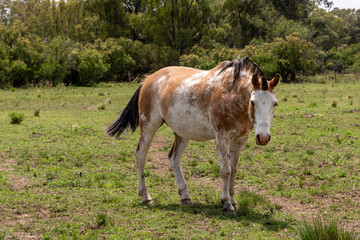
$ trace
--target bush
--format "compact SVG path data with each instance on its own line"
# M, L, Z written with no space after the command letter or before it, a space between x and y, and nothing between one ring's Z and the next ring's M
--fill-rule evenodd
M145 44L139 41L133 41L128 39L122 38L117 39L117 43L122 46L126 54L130 56L135 62L135 67L133 70L132 75L153 72L163 67L171 65L178 65L178 60L179 56L178 52L168 47L161 47L155 44Z
M291 81L295 81L296 76L296 72L310 73L316 69L316 61L319 52L312 43L302 39L298 33L294 33L284 38L276 38L272 43L261 43L258 45L250 45L240 51L240 55L247 56L258 64L266 75L270 77L280 72L283 82L287 82L288 76L291 75Z
M238 55L238 50L234 49L227 48L221 44L215 43L208 49L197 45L192 48L189 54L180 57L180 65L185 66L197 68L206 70L211 69L215 67L220 63L227 60L234 60Z
M11 121L9 122L12 124L20 124L24 119L24 114L15 112L11 112L9 115Z
M109 65L109 68L103 79L105 81L119 81L128 80L130 75L134 71L135 67L135 61L127 54L125 52L122 46L119 45L116 39L111 38L103 42L101 40L97 40L94 45L97 50L103 53L104 58L104 62Z
M110 67L109 64L105 64L103 53L94 48L90 43L86 47L82 47L75 49L73 54L74 62L73 68L71 69L71 73L68 77L66 81L67 84L71 84L81 86L91 86L99 82L103 79Z
M44 52L44 60L41 64L37 72L36 73L36 77L38 81L42 82L46 82L46 81L50 82L55 86L64 81L66 77L70 72L73 62L71 57L71 53L74 47L72 42L68 39L64 39L61 37L57 37L48 43Z

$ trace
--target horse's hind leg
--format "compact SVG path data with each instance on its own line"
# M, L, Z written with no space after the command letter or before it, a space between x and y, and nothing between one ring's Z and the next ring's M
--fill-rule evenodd
M181 167L181 156L186 147L188 146L189 140L184 139L175 133L175 140L171 150L169 154L169 158L175 176L176 182L178 186L178 192L181 197L181 203L185 205L187 205L191 204L190 196L188 191L188 187L183 174Z
M161 126L163 123L163 119L159 118L157 120L153 119L147 122L140 122L141 135L135 156L136 156L137 171L138 175L138 195L142 197L142 203L152 203L152 199L148 193L145 181L145 175L144 171L146 160L147 154L149 150L152 140L156 132Z

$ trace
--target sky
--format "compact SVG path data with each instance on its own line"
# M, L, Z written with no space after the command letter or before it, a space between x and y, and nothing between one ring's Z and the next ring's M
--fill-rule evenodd
M351 8L360 9L360 0L331 0L334 4L333 3L332 9L336 7L341 8Z

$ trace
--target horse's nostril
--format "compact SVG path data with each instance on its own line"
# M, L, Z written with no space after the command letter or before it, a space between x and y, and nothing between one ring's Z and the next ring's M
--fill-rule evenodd
M271 135L269 135L268 142L271 140Z
M260 135L256 135L256 140L257 138L258 143L261 143L260 139Z

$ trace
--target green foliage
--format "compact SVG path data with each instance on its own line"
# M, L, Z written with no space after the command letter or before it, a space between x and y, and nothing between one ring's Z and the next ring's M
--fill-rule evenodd
M74 47L70 39L64 39L61 37L57 37L46 44L46 48L44 52L44 60L41 64L36 74L37 81L41 82L45 82L47 81L52 83L52 85L57 85L62 82L63 82L66 77L70 72L72 65L73 67L73 62L71 56L72 51Z
M295 33L284 38L277 38L271 43L261 43L258 45L249 45L239 52L241 56L248 56L261 66L262 70L269 76L273 76L274 74L279 73L282 75L282 81L287 83L288 75L292 74L292 79L289 81L294 81L293 74L300 71L305 72L310 72L316 68L316 64L315 60L318 53L315 47L312 43L300 38L299 34Z
M122 38L117 39L117 44L122 46L126 54L130 56L135 62L135 66L131 75L135 75L137 73L146 73L157 70L163 67L171 65L177 65L177 61L179 57L178 52L174 50L169 47L162 47L158 45L153 43L149 44L145 44L139 41L133 41L128 39Z
M10 119L10 123L13 124L20 124L24 119L24 115L25 114L16 112L12 112L8 115Z
M99 82L103 79L107 72L110 69L110 65L104 60L104 54L100 51L95 48L91 44L87 45L87 46L75 49L73 53L74 62L74 66L72 69L70 81L67 83L71 84L83 86L91 86Z
M226 60L230 60L247 55L253 60L270 76L277 72L281 73L284 82L295 82L297 74L305 75L317 72L360 72L360 10L334 8L331 12L319 7L319 3L329 7L332 3L327 0L266 1L262 0L245 1L227 0L176 1L142 0L61 0L57 1L43 0L13 1L5 0L0 3L0 88L14 87L48 83L55 86L61 83L86 86L91 86L101 81L127 81L135 79L140 75L149 73L170 65L181 65L205 69L209 69Z
M180 56L180 65L185 66L197 68L207 70L213 68L223 61L228 60L232 60L236 58L238 51L233 49L227 48L220 44L215 44L209 49L203 48L199 46L195 46L191 49L190 54Z
M310 16L309 20L310 22L309 27L311 35L310 40L318 47L326 51L329 50L333 47L339 46L346 43L350 40L350 36L348 34L349 30L349 26L347 22L340 18L333 15L332 13L328 12L321 8L316 8Z
M303 223L298 229L301 240L355 240L359 239L359 235L353 231L348 231L338 226L337 221L333 220L328 223L322 221L320 217L312 221L312 224L305 221Z

